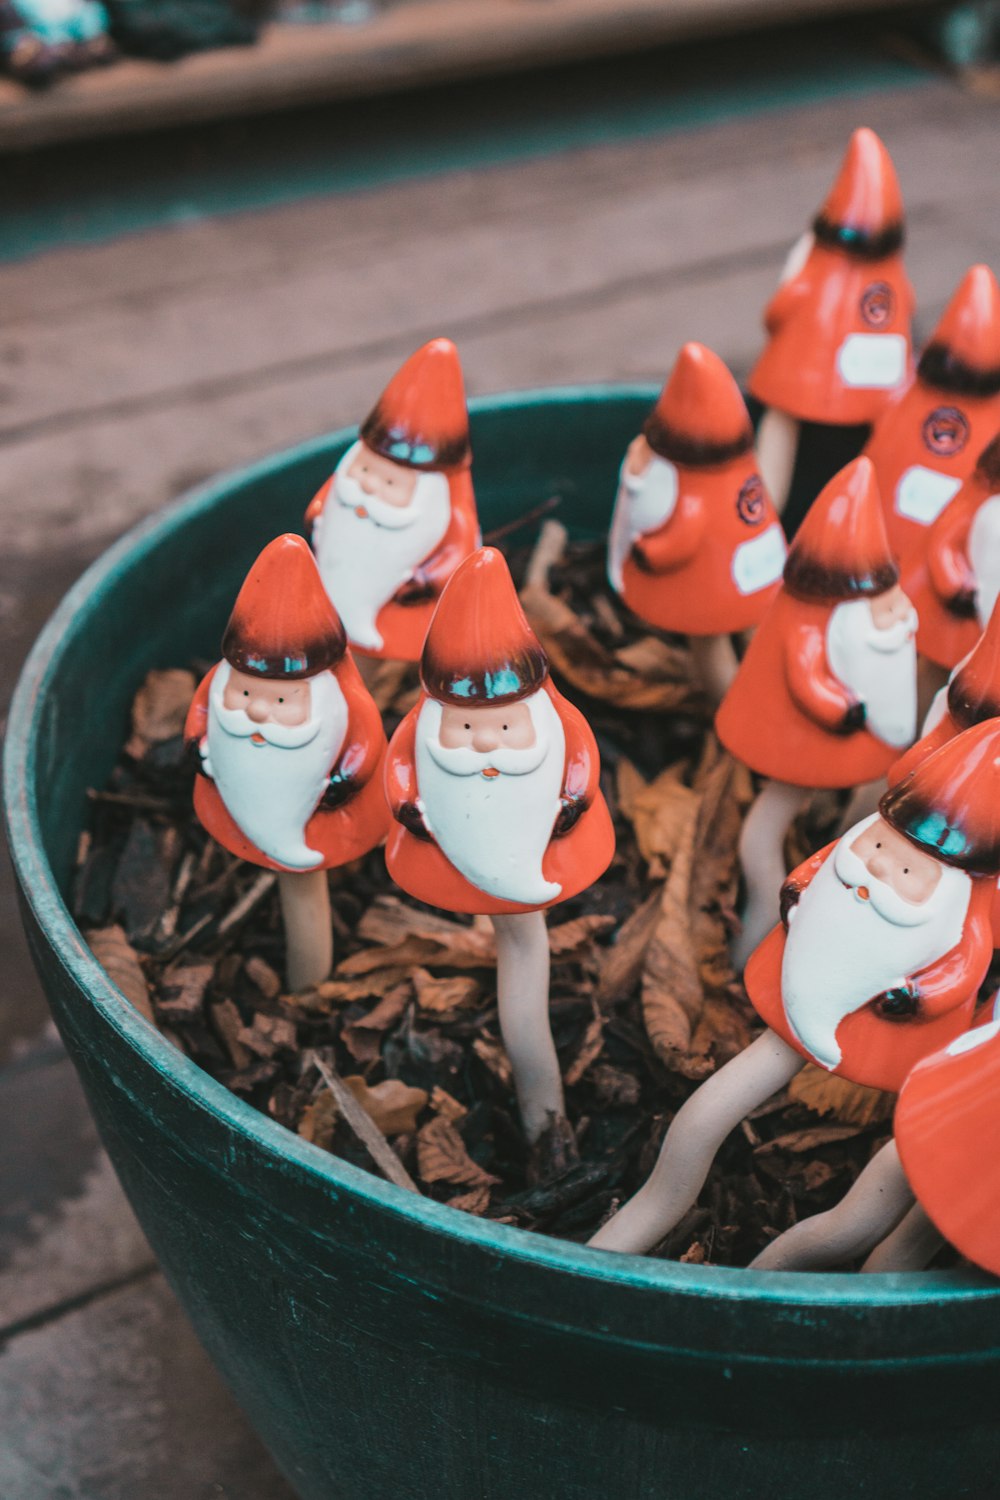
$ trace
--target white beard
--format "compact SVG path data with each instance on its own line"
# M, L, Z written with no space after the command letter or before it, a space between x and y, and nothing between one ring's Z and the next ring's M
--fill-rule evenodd
M827 660L834 674L866 707L866 727L875 737L895 748L909 747L915 737L917 722L916 639L917 616L914 610L908 619L880 631L874 624L867 599L857 599L838 604L830 615L826 635Z
M211 683L205 768L214 781L225 806L242 833L269 859L293 869L310 869L322 863L322 855L305 844L305 830L329 781L329 774L344 741L348 722L347 703L332 671L324 671L310 678L311 714L308 724L293 726L254 723L242 710L226 710L221 699L230 674L229 662L222 661ZM263 734L268 742L262 745L251 741L252 734Z
M793 1034L819 1065L833 1070L842 1059L835 1033L841 1021L882 992L898 986L955 947L960 942L971 895L971 879L965 872L942 864L940 880L926 903L918 906L904 901L888 886L874 879L850 845L879 815L873 813L845 833L791 911L781 971L781 992L784 1011ZM870 900L861 900L854 891L859 884L868 887Z
M372 650L382 649L383 639L376 626L377 614L437 546L447 531L451 519L450 486L443 472L420 472L408 506L394 507L366 494L347 472L361 445L357 441L339 461L325 506L314 524L312 540L324 586L340 615L351 643ZM368 511L366 516L358 515L358 508Z
M659 528L670 518L676 505L678 493L678 476L676 466L655 454L641 476L626 473L624 462L620 472L618 491L609 535L608 552L608 577L614 589L620 594L623 589L623 566L635 541L640 537Z
M482 754L469 748L447 749L440 744L442 705L434 699L425 700L416 725L416 767L420 809L428 828L449 861L471 884L493 897L524 905L540 905L557 898L562 886L544 879L542 863L559 809L565 757L565 736L561 720L547 692L543 688L526 700L536 735L536 745L521 750L503 749ZM489 780L480 773L489 766L502 772Z
M993 495L977 510L970 528L968 546L969 561L977 584L976 608L980 628L985 630L1000 592L1000 495Z

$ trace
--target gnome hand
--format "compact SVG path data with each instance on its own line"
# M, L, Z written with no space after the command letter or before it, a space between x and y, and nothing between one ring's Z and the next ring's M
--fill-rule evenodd
M630 551L630 559L641 572L648 574L653 574L655 570L641 539L632 543Z
M860 701L855 701L847 708L838 731L845 735L864 728L867 716L866 705Z
M394 602L403 605L413 605L425 602L436 597L437 590L433 582L418 569L414 572L412 576L401 585L394 595Z
M582 798L562 796L560 800L560 809L556 817L552 832L552 837L561 837L568 833L577 823L585 810L585 804Z
M884 991L873 1000L873 1005L878 1015L891 1020L906 1020L911 1018L917 1013L919 1001L917 993L907 981Z
M786 932L795 913L802 894L802 886L794 878L789 878L781 886L779 897L779 907L780 919Z
M396 817L406 830L416 837L428 842L432 842L432 836L424 820L423 812L419 802L409 801L401 804L396 812Z
M968 584L955 592L946 602L946 606L949 612L961 619L975 619L977 615L977 590L974 584Z
M356 788L352 777L335 771L329 778L318 806L325 810L333 810L339 808L352 797Z
M211 763L209 756L207 736L201 740L194 738L189 739L186 744L186 751L188 759L192 763L194 770L209 779L214 779Z

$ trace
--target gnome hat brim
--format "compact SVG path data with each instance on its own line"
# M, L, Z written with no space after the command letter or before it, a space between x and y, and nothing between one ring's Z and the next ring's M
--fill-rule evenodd
M977 876L994 876L1000 873L1000 722L992 720L971 726L936 749L882 797L878 809L887 822L919 848L947 864Z
M866 126L853 132L836 180L813 224L813 232L817 243L859 259L877 261L896 253L902 248L904 238L903 205L896 172L888 152L877 134Z
M783 574L784 588L795 597L807 601L838 601L874 597L892 588L899 580L899 569L891 553L872 460L863 455L849 463L830 480L810 507L791 545Z
M423 471L446 471L467 468L471 463L469 424L463 377L457 349L451 340L438 337L419 348L396 372L360 428L361 440L373 451L394 462Z
M429 627L421 659L420 676L425 691L436 700L463 707L514 702L532 695L542 687L548 676L548 658L524 615L505 560L497 549L485 547L472 554L455 571L444 590Z
M723 464L749 451L753 444L753 433L748 411L737 383L722 360L703 344L692 341L683 346L653 410L644 424L643 434L653 451L663 458L683 467L705 467Z

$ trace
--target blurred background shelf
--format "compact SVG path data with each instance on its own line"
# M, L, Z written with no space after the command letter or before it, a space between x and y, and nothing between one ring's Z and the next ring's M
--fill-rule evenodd
M822 17L935 9L905 0L739 0L448 0L409 0L383 9L373 8L359 23L271 24L255 46L204 53L170 64L126 60L113 67L64 79L47 91L32 94L18 84L0 79L0 151L17 151L60 142L304 106L603 54L618 57L666 42Z

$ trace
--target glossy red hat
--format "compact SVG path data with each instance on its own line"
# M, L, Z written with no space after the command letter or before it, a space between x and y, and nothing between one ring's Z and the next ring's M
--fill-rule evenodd
M913 843L944 862L976 875L996 875L1000 870L1000 722L994 719L971 726L935 750L883 796L878 806L883 818Z
M947 690L948 713L961 730L990 719L1000 718L1000 599L995 605L985 630L969 657L954 673Z
M808 511L792 543L783 573L784 586L792 596L806 601L837 600L876 596L898 583L898 569L890 551L873 463L862 455L838 472L825 486Z
M875 132L866 127L854 130L837 178L813 226L816 240L863 259L880 259L900 249L903 238L903 203L895 170L887 150Z
M683 346L654 408L643 427L643 433L654 452L681 466L704 466L724 463L750 450L754 441L748 412L738 385L722 360L703 344L691 341Z
M934 1053L918 1064L903 1085L895 1114L894 1132L904 1170L914 1194L940 1232L968 1259L995 1274L1000 1274L1000 1202L996 1165L1000 1160L1000 1036L995 1025L988 1023L965 1033L943 1050Z
M420 348L398 369L362 426L360 436L372 450L395 462L422 470L448 470L469 467L471 458L468 417L461 365L455 344L447 338L435 338Z
M252 566L237 597L222 643L223 657L238 670L273 678L303 678L336 666L345 655L346 637L342 623L327 594L308 544L300 536L285 534L270 542Z
M445 587L434 614L423 648L420 672L424 688L432 698L461 706L516 701L539 690L548 675L548 661L522 610L505 560L498 550L488 547L479 549L461 564Z
M922 353L918 366L918 376L925 384L957 394L986 397L1000 392L1000 287L988 265L978 264L969 268Z

